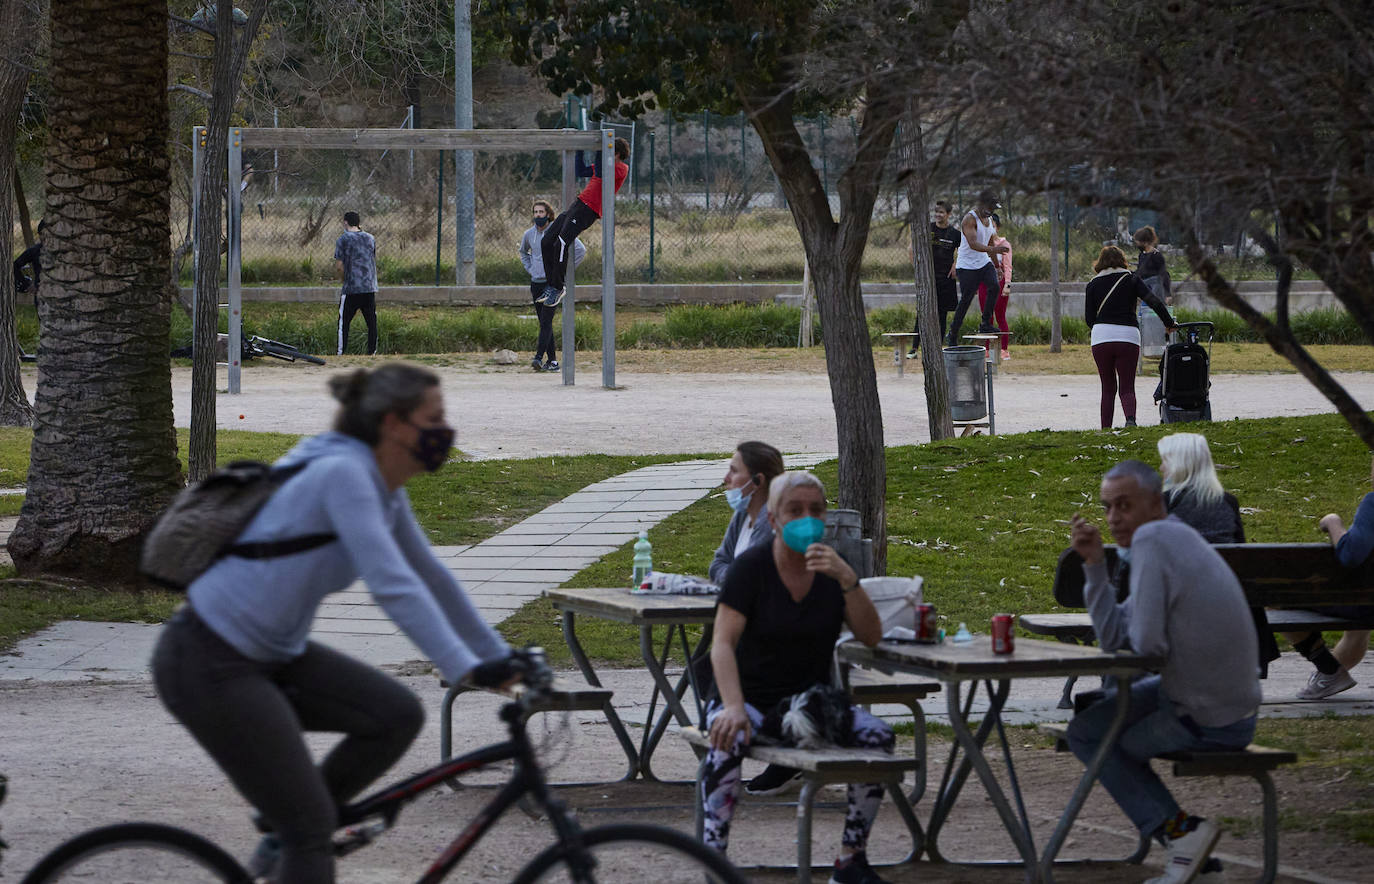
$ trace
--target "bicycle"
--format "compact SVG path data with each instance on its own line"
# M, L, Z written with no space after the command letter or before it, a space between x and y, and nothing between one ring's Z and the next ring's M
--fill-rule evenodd
M313 364L322 366L326 364L324 359L306 353L285 343L265 338L255 335L247 335L244 339L244 358L269 356L291 362L299 359Z
M529 796L550 822L558 840L538 854L513 878L514 883L553 882L641 881L651 876L655 884L714 882L718 884L744 884L746 879L720 854L682 832L655 825L632 823L608 824L583 830L551 790L527 733L525 722L530 705L546 698L554 677L539 648L517 652L516 662L523 671L524 692L499 710L509 732L509 739L448 760L340 809L340 829L334 840L335 856L343 856L367 845L395 824L403 805L456 776L506 761L515 761L513 775L419 878L417 884L435 884L445 878L508 808ZM173 826L145 821L100 827L70 839L49 853L23 878L21 884L82 880L113 884L158 881L192 884L201 881L253 884L254 879L232 856L204 837Z

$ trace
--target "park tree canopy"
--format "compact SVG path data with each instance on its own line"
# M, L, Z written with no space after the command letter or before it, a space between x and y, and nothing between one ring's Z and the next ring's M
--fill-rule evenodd
M860 266L885 165L913 83L943 49L968 9L968 2L846 2L821 4L794 0L742 3L719 0L687 4L665 0L510 0L493 4L492 21L509 43L512 62L535 69L553 92L594 95L601 111L634 117L659 106L678 111L744 112L756 130L793 215L816 286L839 442L838 503L861 512L865 533L874 539L879 574L885 569L885 458L882 417L859 280ZM828 108L852 110L859 119L854 160L838 179L840 210L836 218L793 115Z

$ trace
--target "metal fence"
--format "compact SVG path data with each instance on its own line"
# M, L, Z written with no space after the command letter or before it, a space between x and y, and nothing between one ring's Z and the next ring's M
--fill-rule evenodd
M592 121L591 126L610 125L633 143L631 173L617 201L616 262L619 281L662 283L798 282L802 277L803 251L792 219L757 136L742 115L662 113L635 125ZM243 185L243 283L253 287L333 284L333 248L345 211L357 211L377 240L380 282L386 286L452 284L455 277L454 159L452 152L420 151L247 150L243 161L254 169ZM476 255L478 284L521 284L528 281L517 255L522 232L531 224L531 202L538 197L557 205L561 186L561 160L553 150L535 154L475 154ZM1086 278L1100 244L1150 222L1169 240L1169 228L1153 213L1106 207L1085 209L1059 203L1061 242L1049 243L1050 203L1045 196L1004 193L1004 232L1013 244L1018 279L1048 279L1050 247L1062 252L1064 278ZM862 276L869 281L904 282L910 279L905 194L896 179L895 156L884 172ZM838 215L837 177L852 162L857 137L855 118L820 116L796 121L834 211ZM175 152L172 201L174 250L187 236L190 199L190 150ZM41 164L20 163L20 183L35 226L43 205ZM967 208L978 186L936 181L929 194ZM583 237L590 254L577 278L588 283L599 279L600 235ZM24 247L18 217L12 234L17 249ZM181 263L181 279L190 282L190 257ZM567 113L581 123L571 104Z

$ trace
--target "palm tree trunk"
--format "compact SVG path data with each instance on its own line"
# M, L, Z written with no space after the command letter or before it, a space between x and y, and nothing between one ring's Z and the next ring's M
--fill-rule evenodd
M170 258L166 0L66 0L51 7L52 84L46 166L48 228L44 238L38 383L27 497L8 547L20 573L58 573L106 583L133 582L142 535L182 482L174 435L168 345L170 310L167 273Z

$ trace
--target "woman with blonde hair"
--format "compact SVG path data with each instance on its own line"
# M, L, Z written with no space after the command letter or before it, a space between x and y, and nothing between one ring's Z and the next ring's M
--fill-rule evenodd
M1161 438L1157 444L1161 460L1165 504L1170 514L1176 516L1199 532L1211 543L1244 543L1245 539L1237 498L1225 491L1219 481L1207 441L1202 435L1194 433L1176 433Z

